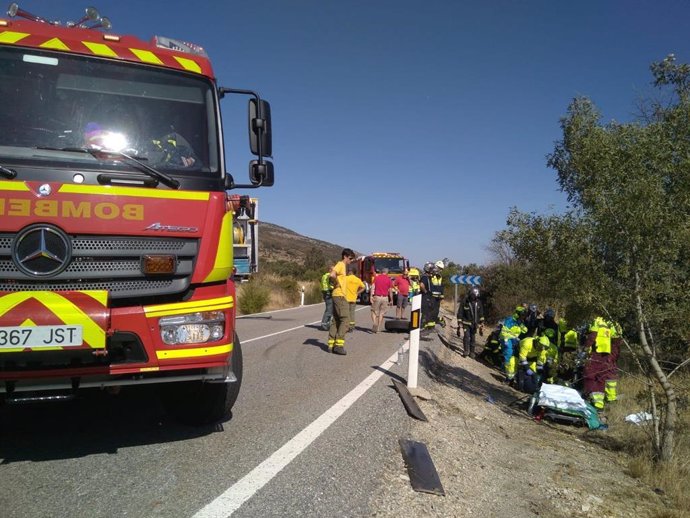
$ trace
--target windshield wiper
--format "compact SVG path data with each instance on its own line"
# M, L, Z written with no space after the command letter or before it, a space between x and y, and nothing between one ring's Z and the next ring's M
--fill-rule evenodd
M142 162L140 157L135 157L119 151L74 147L57 148L43 147L39 147L38 149L84 153L90 154L95 158L99 160L105 160L108 156L124 159L129 163L135 165L140 171L172 188L176 189L180 187L180 182L167 174L160 171Z
M17 172L14 170L6 167L2 165L0 165L0 174L6 178L10 179L14 179L17 175Z

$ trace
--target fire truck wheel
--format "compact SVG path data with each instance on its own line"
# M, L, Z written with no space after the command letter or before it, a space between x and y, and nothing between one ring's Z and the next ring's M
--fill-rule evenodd
M201 425L208 424L229 419L231 415L231 410L238 397L243 373L243 365L241 345L237 335L235 335L231 364L232 370L238 382L230 383L183 382L169 384L165 393L165 405L169 412L178 420L184 423L194 425Z
M387 331L398 332L408 332L410 329L410 324L409 320L401 319L395 319L393 320L387 320L385 323L385 328Z

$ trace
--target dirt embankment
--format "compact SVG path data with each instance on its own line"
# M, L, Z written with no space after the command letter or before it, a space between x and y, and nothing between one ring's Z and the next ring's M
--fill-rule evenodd
M474 360L461 357L459 341L448 326L442 335L421 343L420 386L429 391L431 399L418 402L430 422L411 420L407 438L425 443L430 452L447 496L439 496L412 491L401 455L393 453L380 487L371 498L375 516L504 517L642 517L659 516L658 511L664 508L664 500L649 487L627 475L625 453L611 451L601 447L603 431L589 431L585 428L534 421L527 413L522 394L501 383L499 372Z

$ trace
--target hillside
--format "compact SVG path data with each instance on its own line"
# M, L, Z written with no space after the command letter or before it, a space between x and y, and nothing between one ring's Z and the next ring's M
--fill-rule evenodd
M261 221L259 235L259 252L260 260L272 262L281 261L289 261L304 265L307 258L320 253L325 260L339 260L343 246L305 236L283 227L270 223Z

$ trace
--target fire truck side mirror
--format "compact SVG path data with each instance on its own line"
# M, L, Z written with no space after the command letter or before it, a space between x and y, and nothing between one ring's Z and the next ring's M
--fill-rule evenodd
M272 141L270 104L266 101L262 100L258 102L256 99L249 99L249 126L250 146L252 154L259 156L272 156Z
M260 164L259 161L254 160L249 163L249 177L253 186L264 186L269 187L274 185L274 168L272 162L264 161Z

